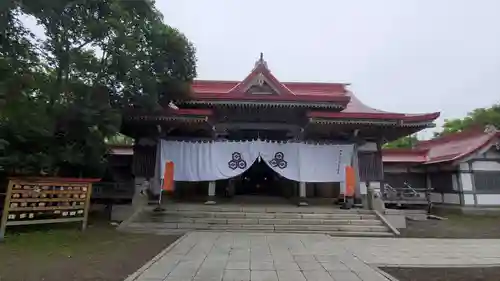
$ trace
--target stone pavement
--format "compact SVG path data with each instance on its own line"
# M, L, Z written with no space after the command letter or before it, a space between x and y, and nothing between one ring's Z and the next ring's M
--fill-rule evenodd
M179 240L175 245L163 252L130 277L126 281L228 281L275 281L279 280L294 281L387 281L383 275L348 252L344 246L326 235L320 234L239 233L191 232Z
M476 266L500 266L500 239L425 239L403 238L369 238L331 237L335 245L343 245L345 249L360 259L371 265L377 266L424 267L444 267L457 266L461 267Z

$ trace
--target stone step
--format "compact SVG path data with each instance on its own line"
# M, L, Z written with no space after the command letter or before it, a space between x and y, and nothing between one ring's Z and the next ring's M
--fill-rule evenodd
M152 217L148 220L141 220L143 221L159 223L191 223L220 224L224 225L231 224L244 224L248 225L250 224L273 225L356 225L373 226L384 225L380 220L370 219L356 219L352 220L346 219L276 219L240 218L194 218L174 216L162 216L160 217Z
M299 207L291 205L289 206L240 206L236 205L228 206L208 205L192 204L167 204L163 207L168 211L191 211L214 212L233 212L256 213L286 213L309 214L373 214L372 210L360 209L356 209L344 210L337 207L324 207L326 206L318 207L313 206L303 207Z
M366 214L344 213L314 213L309 214L303 213L257 213L247 212L249 213L241 212L214 212L192 211L167 211L169 210L159 213L146 214L151 217L174 216L192 218L220 218L233 219L237 218L270 219L316 219L347 220L374 220L378 218L372 213Z
M372 232L334 231L295 231L292 233L307 234L318 234L318 233L341 237L394 237L393 233L387 232ZM193 230L183 229L155 229L155 230L140 228L131 228L129 229L125 229L124 231L132 233L149 234L153 233L159 235L181 235L189 231L205 231L209 232L214 230L199 230L191 229ZM290 233L291 231L282 232L278 231L260 230L256 232L263 233ZM232 230L226 230L226 232L242 232L251 233L251 231L242 229L234 229Z
M149 229L150 231L172 229L183 229L187 231L194 230L203 230L226 231L240 230L253 231L289 232L302 231L329 232L331 231L360 232L387 232L389 231L386 226L380 225L376 226L352 225L270 225L248 224L218 224L196 223L131 223L125 228L130 229Z

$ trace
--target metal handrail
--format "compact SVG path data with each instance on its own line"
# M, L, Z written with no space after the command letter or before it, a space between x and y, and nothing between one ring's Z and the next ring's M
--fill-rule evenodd
M411 202L421 202L427 204L427 210L430 214L432 207L432 202L430 197L432 189L426 188L414 188L410 186L406 181L403 188L396 188L387 183L384 184L384 191L382 195L383 200L397 202L395 203L401 204ZM421 197L421 193L425 193L425 197Z

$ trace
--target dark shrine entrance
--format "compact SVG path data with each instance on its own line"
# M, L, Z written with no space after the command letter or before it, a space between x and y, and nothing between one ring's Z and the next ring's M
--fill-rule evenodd
M253 163L251 167L237 178L235 184L235 195L249 195L272 196L286 196L284 190L286 182L288 184L288 188L293 188L293 182L282 177L274 171L263 161L258 161L258 160Z

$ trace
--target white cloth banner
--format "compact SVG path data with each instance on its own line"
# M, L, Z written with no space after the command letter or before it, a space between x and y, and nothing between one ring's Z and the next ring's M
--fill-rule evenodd
M167 160L174 162L174 181L211 181L231 178L239 175L246 171L260 156L275 172L288 179L305 182L339 182L344 181L345 166L350 164L353 151L353 145L310 144L304 143L286 143L259 141L227 142L182 142L161 140L161 174L163 178L164 166Z

